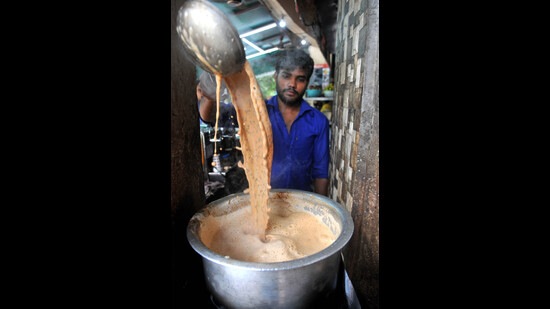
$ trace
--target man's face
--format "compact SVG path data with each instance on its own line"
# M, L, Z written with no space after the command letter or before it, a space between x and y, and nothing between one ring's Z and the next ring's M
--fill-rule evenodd
M303 96L306 90L308 82L308 79L304 70L299 68L293 69L295 70L281 69L279 73L275 73L276 87L277 94L279 99L280 100L287 105L292 106L296 106L300 105Z

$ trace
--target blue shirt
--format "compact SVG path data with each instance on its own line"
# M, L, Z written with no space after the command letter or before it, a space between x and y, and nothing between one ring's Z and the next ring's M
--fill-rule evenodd
M272 188L295 189L307 191L313 191L313 178L328 178L329 156L329 122L325 115L310 105L303 99L300 110L290 129L290 133L288 132L282 115L278 107L277 94L266 101L273 134L273 158L270 184Z

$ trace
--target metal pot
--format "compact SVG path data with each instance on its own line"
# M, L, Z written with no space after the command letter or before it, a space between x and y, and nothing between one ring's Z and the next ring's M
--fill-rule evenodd
M206 247L200 238L203 219L209 216L216 216L223 215L244 207L250 207L249 195L242 193L234 194L215 201L209 204L192 217L187 228L187 238L192 247L202 258L207 287L217 301L226 307L243 309L250 308L270 308L274 309L307 308L317 299L335 290L337 285L339 268L341 261L341 250L350 239L354 228L352 219L348 211L334 201L324 196L310 192L285 189L271 189L269 199L283 199L292 206L293 210L300 211L305 211L321 218L323 222L328 226L337 238L331 245L317 253L301 258L284 262L264 263L249 262L225 258Z

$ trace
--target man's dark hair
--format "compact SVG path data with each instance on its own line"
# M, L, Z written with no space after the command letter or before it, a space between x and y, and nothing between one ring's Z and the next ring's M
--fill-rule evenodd
M297 68L303 69L306 73L307 78L309 79L313 73L314 63L313 59L302 49L293 48L291 49L286 49L279 53L275 66L276 73L279 73L281 69L286 69L291 71Z

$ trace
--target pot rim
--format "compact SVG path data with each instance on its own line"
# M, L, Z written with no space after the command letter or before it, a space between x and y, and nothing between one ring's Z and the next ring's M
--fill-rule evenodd
M196 213L189 222L187 228L187 237L188 241L194 250L205 259L221 265L259 271L274 271L298 268L312 264L325 259L335 254L339 254L341 249L347 244L353 234L354 226L350 213L338 203L328 197L313 192L291 189L270 189L270 195L280 192L285 193L305 195L310 199L317 200L334 208L342 220L342 229L340 234L333 243L319 252L300 258L287 261L266 263L242 261L228 258L213 251L203 244L197 234L197 230L200 225L199 217L203 217L208 208L215 207L224 202L237 196L250 195L241 192L229 195L214 201L210 203Z

